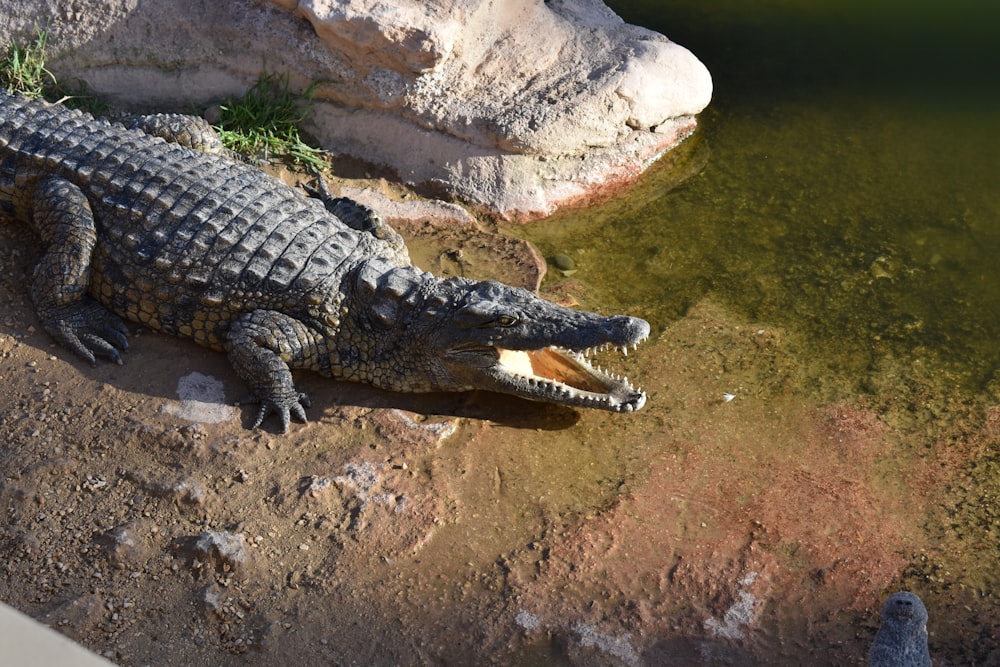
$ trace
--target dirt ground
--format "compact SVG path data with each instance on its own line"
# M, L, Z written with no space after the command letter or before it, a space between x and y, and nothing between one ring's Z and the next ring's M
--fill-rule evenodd
M1000 611L996 594L1000 517L974 468L996 464L1000 410L988 401L941 403L910 373L904 393L895 366L879 370L883 389L861 399L820 401L823 391L803 391L806 361L789 335L764 323L743 322L709 301L698 304L621 364L650 392L650 407L629 417L537 405L488 393L401 396L303 374L296 381L313 399L309 425L295 424L285 436L243 428L249 413L229 406L245 392L222 355L136 327L124 365L87 365L52 343L33 315L27 293L39 247L22 225L0 222L0 506L3 512L1 599L121 665L528 665L861 664L878 625L877 608L889 593L905 586L921 594L931 612L931 647L937 665L1000 664ZM537 285L541 262L525 244L464 224L459 231L413 220L404 229L422 268ZM584 297L585 287L566 282L555 286L562 298Z

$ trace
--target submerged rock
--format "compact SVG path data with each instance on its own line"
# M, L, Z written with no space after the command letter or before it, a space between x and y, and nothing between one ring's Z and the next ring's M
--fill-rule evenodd
M319 81L311 120L313 133L331 150L394 168L404 181L441 187L485 209L509 217L531 217L635 178L651 161L694 131L695 117L710 101L713 86L708 71L689 51L653 31L626 24L599 0L417 0L275 0L271 2L194 0L179 4L163 0L79 0L70 9L57 0L12 0L0 5L0 22L8 26L7 35L27 42L37 25L48 26L52 70L64 81L79 79L97 94L110 96L123 103L183 108L192 103L207 103L245 90L265 67L269 72L288 72L296 89Z

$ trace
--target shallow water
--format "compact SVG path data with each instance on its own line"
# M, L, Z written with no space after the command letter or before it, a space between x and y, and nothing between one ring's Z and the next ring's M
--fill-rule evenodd
M699 9L698 3L610 2L625 19L659 30L693 50L714 72L716 95L685 155L653 171L630 194L589 211L571 211L523 232L550 257L558 251L572 256L580 270L572 277L591 287L596 305L638 310L661 328L707 294L748 317L784 324L806 335L810 349L849 381L881 354L912 355L957 375L964 387L976 390L992 379L1000 358L1000 284L994 272L1000 248L1000 50L985 29L989 19L970 4L949 5L949 11L882 2L873 10L836 3L837 8L777 1ZM678 184L677 180L701 167L698 174Z
M857 608L876 604L884 590L910 586L924 596L932 615L932 649L957 661L985 664L999 656L997 637L972 645L975 624L996 628L1000 535L998 438L1000 290L1000 48L991 30L1000 23L1000 10L979 3L921 4L765 0L761 2L608 2L625 20L655 29L693 50L712 70L716 95L695 136L655 166L626 194L589 209L563 212L541 223L510 230L536 244L549 261L559 252L573 259L576 271L566 274L551 266L542 291L572 298L588 309L642 315L653 324L654 338L626 365L651 394L645 412L628 419L585 414L574 429L549 434L543 442L567 458L550 487L548 504L563 496L577 443L600 443L594 458L629 489L656 477L654 461L697 456L708 469L716 467L740 501L728 506L710 491L694 499L721 517L766 497L774 464L856 483L867 490L858 523L895 546L908 564L877 584L872 577L844 584L873 587L851 603ZM843 403L863 407L861 415L840 413L829 421L861 438L855 452L809 452L790 426L788 415ZM774 551L793 554L780 566L790 572L823 537L811 535ZM744 420L723 418L723 393L733 391L747 409ZM588 512L603 505L582 493L559 504L562 511ZM501 442L522 454L540 445L514 432ZM776 355L754 353L747 341L774 335ZM775 609L794 604L803 591L772 591ZM707 340L683 338L691 314ZM836 502L815 520L838 522ZM772 639L782 633L777 611L770 627ZM673 389L680 371L688 395Z

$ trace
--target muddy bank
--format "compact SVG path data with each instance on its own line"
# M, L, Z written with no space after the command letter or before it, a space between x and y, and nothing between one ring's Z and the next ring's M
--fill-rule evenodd
M312 396L311 423L282 436L242 428L246 415L228 406L244 392L222 355L137 328L124 366L88 366L55 346L37 324L26 295L38 246L7 219L0 228L2 259L0 337L3 579L0 598L120 664L499 664L860 664L877 627L877 608L886 592L906 585L922 594L931 612L931 653L954 664L986 664L997 655L998 614L991 583L964 576L996 554L992 527L948 522L946 514L989 499L962 496L970 453L985 461L996 442L997 407L951 403L947 421L904 408L888 388L897 369L885 369L886 390L864 399L823 402L803 389L810 374L793 336L765 322L746 322L709 301L698 304L625 361L622 369L651 393L648 409L629 417L538 405L486 393L405 396L303 375L296 381ZM415 223L416 255L433 270L505 277L506 247L530 266L522 244L474 231L460 238ZM562 296L593 304L584 284L560 281Z

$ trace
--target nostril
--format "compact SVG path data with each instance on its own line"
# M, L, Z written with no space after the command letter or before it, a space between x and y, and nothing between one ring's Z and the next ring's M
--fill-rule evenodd
M614 323L624 338L631 342L637 342L643 340L649 335L650 329L650 325L644 320L638 318L627 316L615 316Z

